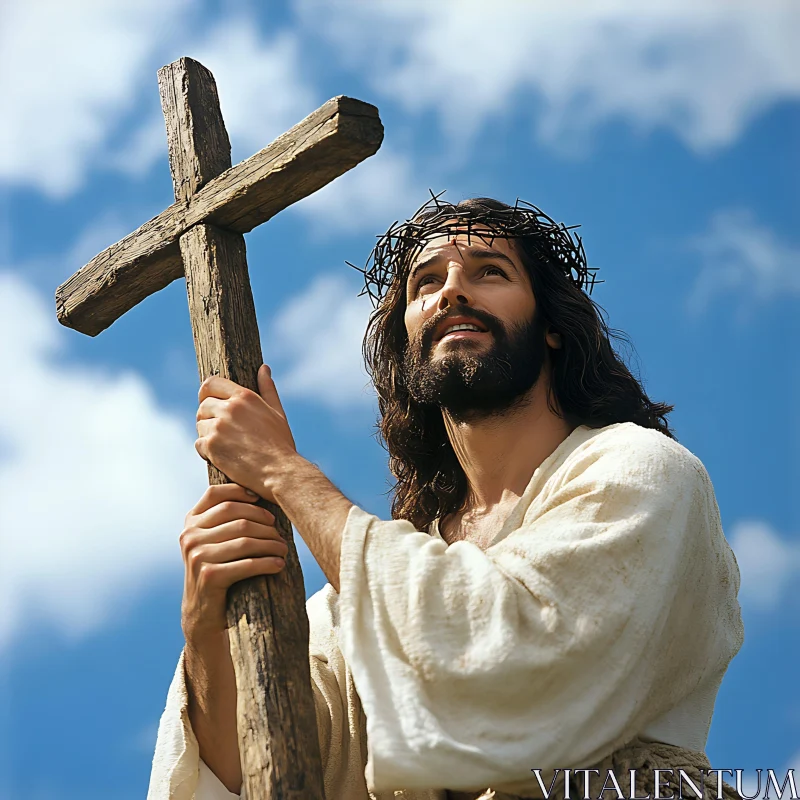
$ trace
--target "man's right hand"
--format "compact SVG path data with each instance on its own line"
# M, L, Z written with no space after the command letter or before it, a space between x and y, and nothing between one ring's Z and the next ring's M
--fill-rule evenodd
M231 483L209 487L196 505L186 516L180 538L180 545L185 567L185 579L182 606L182 628L188 645L202 649L203 642L217 641L226 629L226 593L231 585L246 578L280 572L284 567L288 546L274 526L275 518L270 512L256 505L259 499L237 484Z
M237 484L209 486L196 506L186 516L180 542L185 568L185 578L182 608L182 625L186 642L184 665L189 700L188 711L191 725L199 745L201 758L231 792L239 793L242 780L237 734L235 677L229 649L226 616L226 593L231 584L250 577L277 573L284 568L288 547L274 526L274 515L255 504L259 499Z

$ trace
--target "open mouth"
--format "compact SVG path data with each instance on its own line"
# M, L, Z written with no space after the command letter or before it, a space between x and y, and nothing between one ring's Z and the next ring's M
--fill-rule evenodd
M470 320L458 319L454 319L449 321L445 320L441 325L435 340L437 342L447 340L479 338L482 335L488 333L485 327L478 323Z

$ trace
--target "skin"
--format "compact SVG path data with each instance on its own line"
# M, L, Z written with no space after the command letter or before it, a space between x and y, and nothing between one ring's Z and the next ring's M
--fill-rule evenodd
M226 474L233 484L209 488L187 517L180 541L187 572L182 610L190 720L199 743L201 757L231 792L240 792L241 782L235 712L236 692L225 624L225 593L230 585L250 575L274 573L282 569L286 547L279 537L268 512L253 505L257 497L246 495L246 488L281 506L304 540L335 590L339 592L339 555L342 533L352 503L312 464L297 453L291 431L267 365L258 370L258 394L215 375L200 386L196 451ZM569 434L572 429L548 408L549 369L546 364L538 381L517 407L500 417L456 423L444 413L448 434L470 484L467 509L442 521L439 531L448 543L465 538L484 548L522 493L535 470ZM418 335L423 324L437 315L444 317L456 306L485 310L508 326L531 318L536 306L530 281L513 245L505 240L485 241L472 235L469 245L466 236L434 238L418 256L408 278L405 323L410 341ZM467 332L435 341L430 355L434 360L455 349L489 350L492 333ZM558 335L548 330L546 340L551 349L560 347Z
M571 432L571 427L548 408L547 398L550 382L550 367L546 364L540 378L518 406L504 415L482 420L458 423L444 413L446 430L469 483L468 509L441 521L440 531L447 542L463 539L485 544L502 521L501 517L516 503L537 468ZM508 326L531 318L537 306L528 275L513 244L505 240L477 240L473 234L469 245L466 235L454 238L443 236L430 242L415 261L422 269L409 271L405 325L411 340L425 322L459 305L489 312ZM432 360L440 359L450 350L469 347L473 352L487 351L491 347L492 333L463 332L435 342L431 354ZM560 347L559 335L548 330L545 341L553 349ZM485 259L493 251L506 258Z

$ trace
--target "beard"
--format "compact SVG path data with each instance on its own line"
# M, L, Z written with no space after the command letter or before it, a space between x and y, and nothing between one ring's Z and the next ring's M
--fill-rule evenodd
M403 361L403 378L412 400L420 404L438 406L457 422L482 419L508 411L524 401L524 397L538 380L547 357L544 324L536 312L531 320L507 329L499 319L484 311L458 306L425 322L415 339L408 344ZM472 317L483 324L491 335L492 341L487 352L485 345L466 339L445 343L446 352L433 359L433 339L436 328L443 319L456 316Z

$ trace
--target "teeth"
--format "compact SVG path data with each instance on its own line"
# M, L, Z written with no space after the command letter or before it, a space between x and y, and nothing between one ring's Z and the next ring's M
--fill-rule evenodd
M472 324L467 323L463 323L452 326L445 331L445 335L456 331L463 330L467 330L481 332L479 328Z

